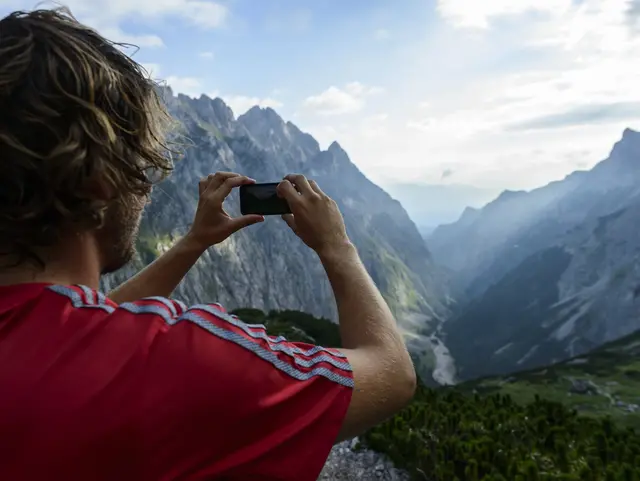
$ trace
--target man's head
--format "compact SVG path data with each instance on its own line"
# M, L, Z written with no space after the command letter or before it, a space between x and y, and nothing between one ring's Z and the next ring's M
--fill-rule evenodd
M16 12L0 20L0 268L26 263L47 264L46 254L73 235L93 235L100 249L100 263L104 272L119 268L130 259L141 214L152 184L152 176L165 176L173 165L164 139L168 118L154 85L140 66L119 50L116 45L78 22L65 10L39 10L31 12Z

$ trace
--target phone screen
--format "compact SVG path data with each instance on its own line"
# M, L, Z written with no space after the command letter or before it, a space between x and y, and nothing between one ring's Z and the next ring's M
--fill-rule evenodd
M244 215L250 214L267 215L279 215L291 213L288 203L277 195L276 188L279 183L264 183L256 184L244 185L240 187L240 201L241 213Z

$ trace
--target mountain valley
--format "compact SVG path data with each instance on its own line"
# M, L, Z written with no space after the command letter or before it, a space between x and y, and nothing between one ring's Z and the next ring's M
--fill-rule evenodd
M456 361L461 379L528 369L552 363L581 354L640 329L640 138L640 133L627 129L608 157L589 171L575 172L566 178L530 192L507 191L481 209L467 209L457 222L437 228L427 240L435 259L451 271L451 292L457 303L452 316L443 326L445 342Z

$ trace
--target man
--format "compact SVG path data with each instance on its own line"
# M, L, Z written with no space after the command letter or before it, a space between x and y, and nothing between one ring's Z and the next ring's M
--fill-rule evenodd
M391 313L360 261L335 203L313 182L300 175L287 175L277 190L289 203L293 214L285 217L286 223L319 257L326 270L338 304L343 349L327 349L269 337L262 326L244 324L215 304L186 305L168 297L200 255L238 230L264 219L258 216L228 217L222 203L234 188L254 181L235 173L217 173L200 181L198 210L189 232L166 254L107 296L97 291L100 275L120 268L132 257L138 224L156 174L169 174L172 165L164 138L168 118L152 84L138 65L98 34L80 24L64 11L16 12L0 20L0 477L4 480L302 480L316 479L333 443L358 435L409 403L416 383L413 366Z

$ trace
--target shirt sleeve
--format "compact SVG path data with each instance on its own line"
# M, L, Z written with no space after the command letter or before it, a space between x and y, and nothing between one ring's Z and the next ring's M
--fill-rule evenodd
M144 470L147 479L194 479L312 481L316 480L337 437L351 399L353 380L351 368L345 356L338 350L289 341L267 335L265 326L246 324L216 304L197 305L187 308L182 303L163 298L151 298L118 306L112 315L144 317L151 326L142 349L136 393L136 421L142 458L150 461Z

